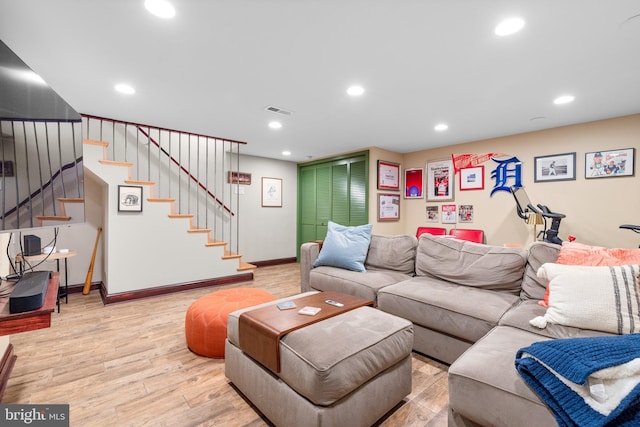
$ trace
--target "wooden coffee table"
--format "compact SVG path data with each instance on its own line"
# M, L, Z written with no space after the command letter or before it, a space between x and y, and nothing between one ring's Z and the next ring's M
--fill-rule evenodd
M340 314L359 307L376 305L373 301L342 293L329 291L292 299L296 303L296 308L284 310L279 309L276 304L244 312L239 316L239 334L240 348L246 353L274 373L280 373L280 338L284 335L295 330ZM321 308L320 312L312 316L300 314L297 312L305 306L309 306ZM332 300L344 304L342 308L325 303L326 300Z

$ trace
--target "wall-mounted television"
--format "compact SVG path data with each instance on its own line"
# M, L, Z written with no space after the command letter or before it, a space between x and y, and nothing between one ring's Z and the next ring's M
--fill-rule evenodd
M82 162L82 135L81 116L7 46L4 42L0 41L0 163L0 232L52 226L67 225L84 221L84 174Z

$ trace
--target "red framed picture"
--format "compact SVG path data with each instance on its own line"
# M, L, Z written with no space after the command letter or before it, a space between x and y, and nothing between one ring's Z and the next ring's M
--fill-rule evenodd
M424 168L412 168L405 170L405 193L404 197L408 199L417 199L424 198L423 185L424 181L423 174Z
M377 188L387 190L396 190L396 191L400 189L400 165L396 163L389 162L378 160L378 179Z
M484 166L474 166L476 167L466 168L460 169L460 190L480 190L484 189Z

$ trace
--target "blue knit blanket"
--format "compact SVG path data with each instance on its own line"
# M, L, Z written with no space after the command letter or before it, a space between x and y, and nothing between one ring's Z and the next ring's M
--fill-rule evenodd
M640 426L640 334L628 334L628 335L562 339L537 342L517 352L515 363L516 368L525 381L548 406L553 411L559 426ZM614 405L609 411L602 411L599 403ZM607 402L607 397L618 394L617 399L613 402Z

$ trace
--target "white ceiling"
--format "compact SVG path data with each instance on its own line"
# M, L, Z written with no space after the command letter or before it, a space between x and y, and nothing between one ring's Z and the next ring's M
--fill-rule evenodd
M372 146L403 153L470 141L631 114L640 113L640 0L323 0L171 0L177 11L176 18L167 21L148 14L141 0L0 0L0 38L79 112L239 140L249 143L240 152L263 157L300 161ZM497 37L492 31L501 19L518 15L527 22L523 30L511 37ZM114 84L126 81L136 89L136 95L126 96L113 91ZM344 91L355 82L367 90L362 97L350 98ZM562 93L575 95L574 103L558 106L551 102ZM270 104L293 112L289 117L263 110ZM441 134L432 128L439 122L447 122L450 128ZM266 125L273 120L280 120L284 127L274 131ZM281 151L290 149L292 156L284 158Z

